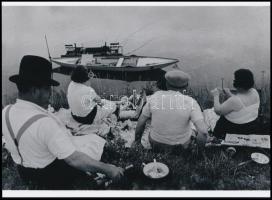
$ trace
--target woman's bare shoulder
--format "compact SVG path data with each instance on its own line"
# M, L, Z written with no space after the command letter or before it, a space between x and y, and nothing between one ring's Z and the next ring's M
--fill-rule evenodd
M243 103L242 103L240 98L236 95L231 96L226 102L229 103L227 104L234 108L235 111L236 109L236 111L241 109L243 107Z

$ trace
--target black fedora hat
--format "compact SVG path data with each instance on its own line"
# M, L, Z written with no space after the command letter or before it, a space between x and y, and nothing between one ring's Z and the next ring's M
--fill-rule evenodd
M37 56L31 55L27 55L22 58L20 65L19 74L9 77L10 81L18 84L23 83L25 83L42 86L44 85L49 86L58 86L59 82L56 81L51 78L52 70L52 65L47 59Z

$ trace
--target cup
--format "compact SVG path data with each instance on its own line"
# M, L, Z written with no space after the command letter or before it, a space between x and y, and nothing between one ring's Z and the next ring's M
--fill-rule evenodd
M236 153L236 149L233 147L228 147L226 150L227 154L231 157L233 157Z

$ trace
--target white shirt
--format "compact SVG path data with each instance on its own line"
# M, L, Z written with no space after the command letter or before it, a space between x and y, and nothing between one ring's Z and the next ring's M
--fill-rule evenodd
M198 104L194 99L179 92L170 90L168 91L158 91L151 96L144 107L142 113L144 115L151 118L151 131L150 135L152 139L158 142L171 145L184 144L189 141L192 134L192 128L191 130L190 120L194 123L199 120L204 118L200 108Z
M26 121L35 115L40 114L45 114L49 116L42 118L33 123L23 134L19 142L19 149L23 159L23 166L33 168L43 168L53 162L56 158L60 159L64 159L70 156L76 149L69 137L70 134L60 120L46 110L39 106L31 102L17 99L16 103L12 106L10 110L9 117L12 129L16 137L18 131ZM7 128L7 124L5 118L5 114L7 109L7 105L2 111L2 132L4 137L6 141L6 147L11 154L12 158L15 163L20 164L21 160L16 147L12 138Z
M69 107L70 107L73 114L79 117L84 117L88 115L92 110L96 104L94 101L94 99L97 95L94 89L89 86L87 86L83 84L74 82L75 81L71 81L68 87L67 96Z

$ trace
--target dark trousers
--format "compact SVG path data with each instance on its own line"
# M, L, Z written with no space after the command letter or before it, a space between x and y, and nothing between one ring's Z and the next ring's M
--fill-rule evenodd
M251 122L243 124L237 124L233 123L228 120L223 116L221 116L217 122L215 127L214 130L214 136L220 139L225 139L225 137L227 133L232 134L242 134L246 135L251 134L258 134L258 119L255 120Z
M92 124L97 113L97 106L95 106L91 112L86 116L84 117L79 117L72 114L74 113L71 113L71 114L73 118L74 119L78 122L84 124Z
M44 168L40 169L28 168L18 165L18 171L20 176L24 182L32 184L36 186L40 189L51 189L55 190L72 189L73 184L76 179L80 177L86 176L86 174L85 173L70 166L63 160L59 160L57 159L54 161L49 165Z
M191 146L191 141L193 140L190 140L187 144L183 145L170 145L158 142L152 139L152 138L149 133L149 141L153 152L157 153L168 152L166 153L176 154L180 154L182 152L189 151Z

